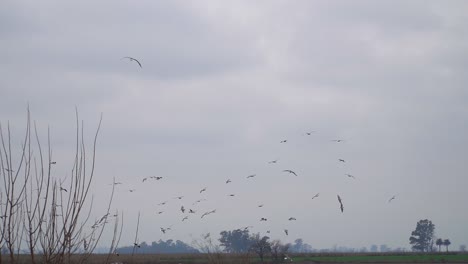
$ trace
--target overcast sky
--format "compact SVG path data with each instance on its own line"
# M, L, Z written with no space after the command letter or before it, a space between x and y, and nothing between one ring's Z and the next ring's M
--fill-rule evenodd
M454 249L468 242L467 170L468 158L468 22L467 1L118 1L2 1L0 13L0 122L4 125L9 121L15 135L24 131L27 104L44 140L50 125L55 165L54 178L65 178L73 165L75 106L84 122L86 136L91 139L103 112L103 123L98 142L96 175L93 185L95 219L103 213L113 178L124 184L117 186L113 208L124 212L125 224L121 245L133 244L137 214L141 212L139 240L148 242L171 238L190 242L208 231L216 238L220 231L252 226L251 230L287 242L302 238L317 249L336 245L358 247L380 244L409 248L409 237L419 219L430 219L436 225L436 237L450 238ZM197 212L182 223L181 205ZM138 59L143 67L129 60L122 59L125 55ZM340 212L337 195L343 199L344 213ZM202 213L214 209L216 213L200 219ZM141 179L151 176L162 176L160 181ZM172 231L162 234L159 227L170 227ZM282 171L287 169L295 171L297 176ZM207 200L193 205L198 198ZM156 205L167 200L166 206Z

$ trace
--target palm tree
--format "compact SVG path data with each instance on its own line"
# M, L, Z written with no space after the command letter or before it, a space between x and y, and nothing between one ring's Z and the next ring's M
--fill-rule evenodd
M436 244L439 248L439 253L441 251L441 247L444 243L442 239L440 238L439 237L436 241Z
M448 247L451 243L449 239L445 239L443 242L443 245L446 246L446 250L448 253Z

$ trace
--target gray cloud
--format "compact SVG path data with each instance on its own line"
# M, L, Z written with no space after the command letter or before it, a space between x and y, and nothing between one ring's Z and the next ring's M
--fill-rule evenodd
M131 243L137 212L142 211L141 241L165 239L158 231L160 226L175 224L172 238L189 241L204 232L216 233L224 229L252 225L257 233L272 229L272 237L291 242L299 236L316 248L331 247L335 244L360 247L374 243L408 247L408 238L418 219L432 219L440 236L450 238L455 245L466 243L467 212L462 211L467 179L463 177L466 163L468 100L465 75L467 50L465 2L414 1L290 2L281 1L220 3L216 1L201 1L196 4L174 1L128 3L124 1L65 3L47 2L6 2L0 13L0 95L0 122L9 120L19 132L24 123L25 109L28 102L42 134L51 125L58 175L66 175L73 138L75 104L85 122L86 133L91 137L100 114L105 113L98 148L97 178L94 186L97 199L108 197L102 190L115 177L126 184L118 189L114 207L125 211L127 226L122 243ZM186 205L203 196L197 191L206 186L208 201L197 206L200 211L218 209L210 218L179 224L179 204L172 197L186 195ZM140 179L152 175L165 176L165 181L143 185ZM164 215L156 216L156 203L171 199ZM344 198L345 214L339 213L336 198L338 193ZM137 57L143 64L142 70L132 62L120 59L125 56ZM299 177L282 174L284 168L298 171ZM257 224L259 217L271 219L268 225ZM293 215L299 220L293 225L284 220ZM345 138L344 144L334 144L330 139ZM280 230L289 228L291 236L287 238ZM256 203L265 203L264 211L257 210ZM234 200L224 196L231 192L237 193ZM355 174L356 180L347 179L345 173ZM279 163L273 166L266 162L279 158ZM390 204L386 201L394 194L398 198ZM254 173L258 175L251 181L244 177ZM223 183L228 177L234 181L231 186ZM321 193L320 199L309 200L317 192ZM309 130L318 130L313 136L304 135ZM338 157L348 161L339 165ZM130 195L128 188L138 189Z

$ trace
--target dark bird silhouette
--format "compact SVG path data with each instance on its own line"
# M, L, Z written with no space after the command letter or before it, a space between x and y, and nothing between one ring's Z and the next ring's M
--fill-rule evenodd
M66 189L62 187L60 187L60 190L63 191L67 192L67 189Z
M142 182L145 182L147 179L148 178L144 178L143 177Z
M234 194L229 194L230 197L234 197L236 195Z
M202 219L203 217L216 212L216 209L213 210L205 213L201 216Z
M319 193L318 193L311 198L313 199L319 197Z
M140 67L141 69L142 67L142 66L140 62L136 59L131 57L124 57L121 59L129 59L131 61L135 61Z
M57 163L55 161L51 161L51 162L49 163L53 165Z
M204 235L204 239L208 239L210 237L210 233L208 233Z
M331 141L339 143L345 141L341 139L333 139L335 140L331 140Z
M177 196L179 197L174 197L174 199L179 199L179 200L183 198L185 196Z
M392 196L388 201L389 203L396 198L396 196Z
M351 178L355 179L355 176L354 176L350 174L344 174L347 176Z
M247 176L247 178L252 178L256 176L256 174L252 174L252 175Z
M340 208L342 213L343 213L344 209L341 197L338 195L337 196L338 200L340 204Z
M231 183L231 180L229 178L226 182L226 184Z
M181 209L180 209L182 212L183 214L185 211L185 210L184 206L181 206Z
M344 164L345 160L343 159L339 159L338 158L339 162L343 162Z
M287 141L288 140L284 140L280 141L280 143L286 143Z
M267 221L267 219L263 217L259 220L262 221Z
M288 220L290 221L295 220L297 219L293 217L290 217Z
M189 209L189 213L195 213L195 211L191 209Z
M204 192L204 190L205 192L207 188L206 187L204 188L201 190L200 189L200 193Z
M315 131L309 131L311 132L306 132L306 135L310 135L309 136L313 133L317 132Z
M161 232L164 234L166 233L167 229L160 227Z
M270 230L268 230L265 232L269 234L270 232Z
M291 170L283 170L283 172L287 172L296 176L298 175L293 171Z
M273 160L271 161L267 162L270 164L276 164L278 160Z
M135 189L130 189L129 192L133 192L137 190Z
M140 247L140 245L136 243L134 243L134 246L138 247L139 249Z
M288 235L288 230L286 229L284 229L285 234Z
M186 216L181 220L184 221L188 219L188 216Z
M161 214L165 211L160 211L158 212L157 213L157 214Z
M168 202L167 201L163 201L165 202L162 202L156 205L164 205Z
M263 207L265 205L262 204L260 205L257 206L259 207Z

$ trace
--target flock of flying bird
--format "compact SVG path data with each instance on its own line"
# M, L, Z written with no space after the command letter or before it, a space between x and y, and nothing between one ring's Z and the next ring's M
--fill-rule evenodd
M193 209L187 208L182 205L180 208L180 210L184 215L186 211L188 213L182 217L182 222L187 221L190 215L195 215L196 211ZM160 176L152 176L150 177L146 177L142 179L142 182L146 182L148 180L154 180L158 181L164 178ZM337 198L339 206L339 210L343 213L344 209L343 201L339 194ZM138 64L140 68L143 68L139 60L132 57L124 57L121 59L127 59ZM217 213L215 208L214 210L208 211L201 214L200 218L203 218L211 214ZM294 170L286 169L281 172L287 173L291 175L298 176L298 175ZM160 227L161 232L164 234L168 231L171 230L172 226L168 227ZM330 142L341 143L346 140L340 139L334 139ZM193 206L201 202L206 201L206 199L200 199L192 203ZM357 178L354 175L347 173L344 175L350 178L355 179ZM158 206L162 206L166 205L169 201L167 200L158 204ZM305 135L310 136L317 131L310 131L305 133ZM201 194L207 191L207 187L203 187L199 192ZM247 179L253 178L257 175L255 173L250 175L246 176ZM289 141L286 139L284 139L278 142L281 144L285 144ZM176 196L178 197L173 197L173 199L182 200L185 196ZM272 160L267 163L270 164L276 164L279 160ZM262 222L268 221L268 219L262 216L259 221ZM248 227L239 228L239 230L246 230L254 226L246 226ZM227 179L224 184L228 184L232 182L232 179ZM311 197L313 199L318 198L320 194L318 193ZM297 219L294 217L290 217L287 221L294 221ZM390 202L396 198L396 196L393 196L387 201ZM283 229L284 233L287 235L289 234L288 229ZM341 158L337 162L343 163L347 162ZM118 185L123 184L120 182L114 182L113 185ZM137 189L129 189L128 192L135 192ZM159 211L155 212L160 215L165 212L164 211ZM231 197L235 196L235 194L227 194ZM265 205L261 204L257 207L262 207ZM269 229L266 233L270 233ZM206 235L209 236L209 233Z

